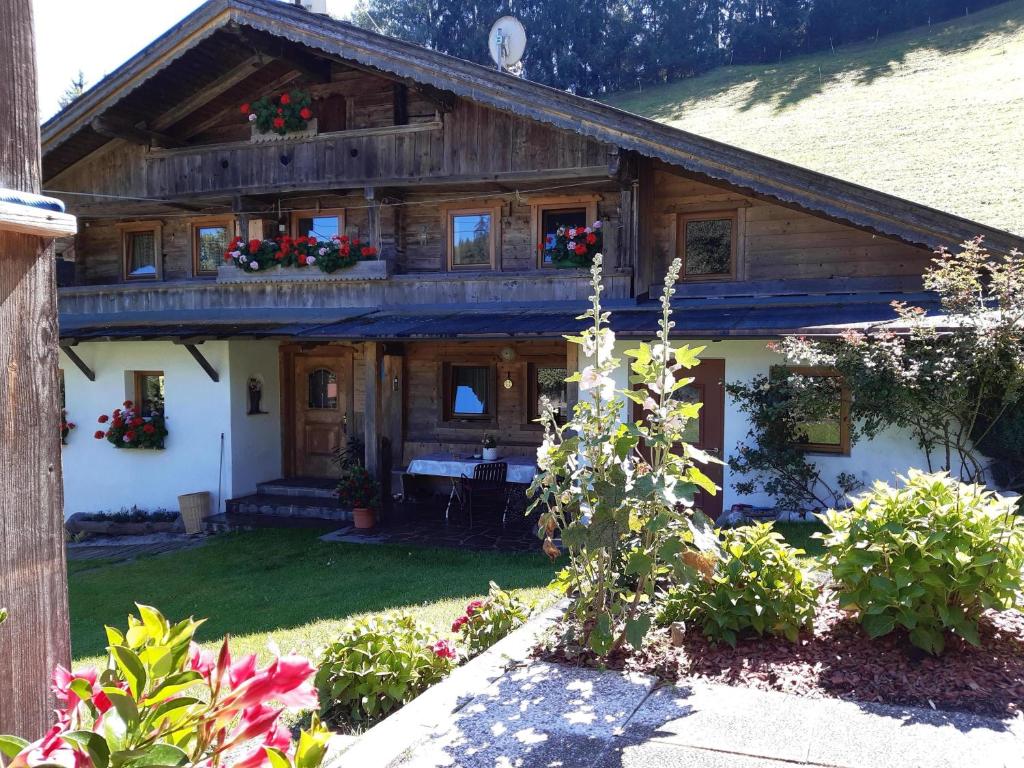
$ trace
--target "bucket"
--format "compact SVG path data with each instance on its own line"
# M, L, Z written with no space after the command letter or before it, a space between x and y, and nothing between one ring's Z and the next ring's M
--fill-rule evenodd
M211 500L210 493L206 491L178 495L179 507L186 534L196 534L203 532L203 520L210 515L210 508Z

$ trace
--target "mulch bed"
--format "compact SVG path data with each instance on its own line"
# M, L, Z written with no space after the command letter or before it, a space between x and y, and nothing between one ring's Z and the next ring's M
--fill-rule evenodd
M581 649L554 645L536 648L537 655L548 660L654 674L669 681L693 676L715 682L784 692L807 697L828 697L969 712L996 717L1011 717L1024 710L1024 614L1014 611L985 613L980 623L981 648L976 648L954 637L948 637L945 653L937 659L912 646L900 631L872 641L850 616L829 602L820 605L813 632L803 634L797 644L773 637L743 639L735 648L711 644L697 628L685 633L682 647L672 647L668 630L653 630L642 652L636 653L627 648L612 658L599 661Z

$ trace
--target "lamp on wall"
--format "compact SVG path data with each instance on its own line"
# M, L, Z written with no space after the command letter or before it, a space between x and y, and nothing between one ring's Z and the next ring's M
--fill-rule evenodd
M514 383L509 372L506 372L506 376L504 380L503 385L506 390L510 390L513 389Z

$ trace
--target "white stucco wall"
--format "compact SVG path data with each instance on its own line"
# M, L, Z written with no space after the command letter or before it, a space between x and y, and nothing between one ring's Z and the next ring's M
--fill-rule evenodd
M219 382L212 381L183 346L163 341L142 342L96 342L79 344L74 349L97 376L92 383L62 354L59 362L64 372L68 418L77 424L62 453L66 516L79 512L114 511L135 506L145 510L178 509L178 494L209 490L216 506L219 484L221 507L225 499L253 491L257 482L279 477L281 452L277 341L208 341L198 347L221 377ZM92 435L101 426L96 419L132 397L131 370L162 370L165 376L165 411L169 433L164 451L120 450ZM247 416L247 380L253 374L264 378L263 406L268 415ZM221 463L221 435L224 441Z
M861 440L852 445L851 456L815 455L814 460L830 480L841 472L851 473L867 484L877 479L892 480L897 473L905 473L908 468L926 466L923 457L910 437L895 430L889 430L870 440ZM728 340L720 341L694 340L673 340L677 345L707 346L701 357L725 359L725 383L750 381L755 375L767 373L772 365L784 363L783 357L767 349L765 341ZM738 443L747 441L748 426L745 415L740 412L735 401L726 392L724 422L724 454L726 459L735 453ZM773 506L771 498L764 494L746 496L738 494L733 486L734 479L728 465L724 469L723 508L727 510L733 503L747 503L759 506ZM628 361L623 352L635 346L635 342L621 341L616 344L615 355L623 361L615 376L617 387L624 388L628 385Z

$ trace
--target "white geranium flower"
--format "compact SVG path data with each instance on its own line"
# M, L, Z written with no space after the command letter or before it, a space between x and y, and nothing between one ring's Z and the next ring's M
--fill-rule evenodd
M570 251L571 250L575 248L575 242L571 240L567 243L567 246ZM570 237L572 236L571 234Z
M239 261L244 264L248 263L249 260L247 256L239 254Z
M327 249L325 248L319 248L318 252L320 256L325 256L327 253Z
M601 228L602 227L602 223L599 219L592 224L593 229L597 230Z
M570 228L567 233L569 238L574 238L576 235L576 229L574 228Z
M241 254L240 251L236 250L231 252L230 251L230 256L234 259L238 260Z
M255 122L257 119L257 115L254 113L250 113L248 117L249 122Z
M312 256L307 256L306 263L311 266L315 264L316 262L316 257Z
M251 270L255 271L259 269L259 264L256 260L252 260L249 265Z

